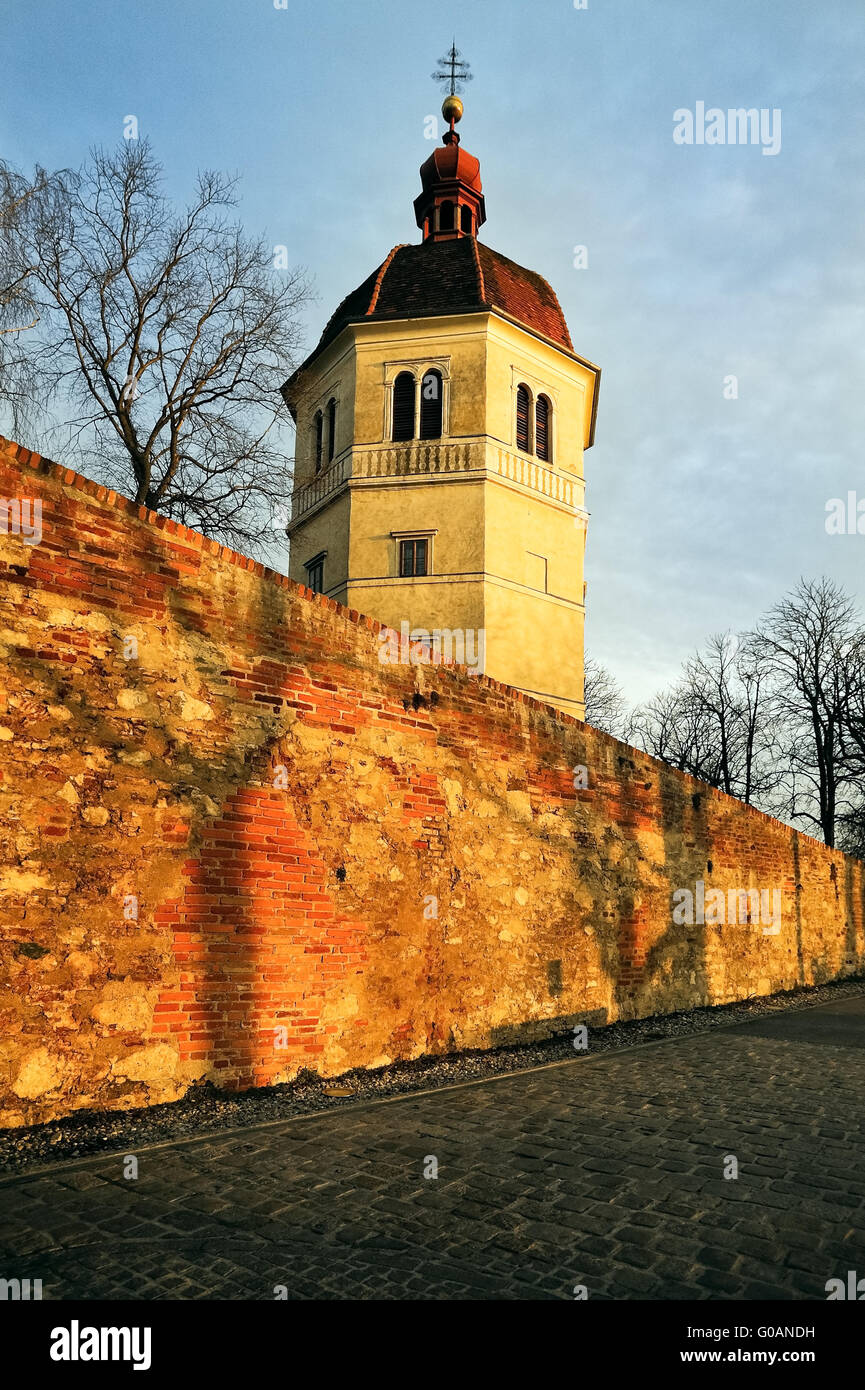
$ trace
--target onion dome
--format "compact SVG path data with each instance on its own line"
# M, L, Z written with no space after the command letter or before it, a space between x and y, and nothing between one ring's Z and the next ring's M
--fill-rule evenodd
M423 232L424 240L440 241L475 235L486 218L479 159L461 148L459 135L454 128L457 121L461 119L463 107L459 98L452 94L445 99L441 112L449 124L449 129L442 138L442 148L437 148L420 168L422 192L413 204L417 223Z

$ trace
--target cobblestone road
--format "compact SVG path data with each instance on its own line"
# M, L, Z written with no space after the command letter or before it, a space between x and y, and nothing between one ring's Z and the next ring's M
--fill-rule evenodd
M865 1267L865 1184L861 1132L865 1093L865 998L488 1081L138 1151L138 1179L126 1179L122 1154L62 1164L0 1182L0 1277L42 1278L44 1298L272 1299L281 1284L290 1298L574 1298L574 1285L585 1284L590 1298L824 1299L826 1279ZM739 1161L738 1179L722 1177L727 1154ZM438 1163L438 1178L424 1178L431 1156Z

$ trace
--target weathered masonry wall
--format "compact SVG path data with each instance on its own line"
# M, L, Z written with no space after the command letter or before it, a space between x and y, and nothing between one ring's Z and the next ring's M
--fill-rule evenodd
M174 1099L202 1077L233 1088L288 1080L303 1067L328 1075L449 1049L489 1046L599 1021L726 1001L853 973L865 965L863 866L575 721L498 685L455 669L380 665L379 626L4 440L0 445L0 498L42 501L42 542L0 533L0 1124L40 1121L82 1107L123 1108ZM776 934L760 924L675 924L672 894L709 888L780 890L783 916Z

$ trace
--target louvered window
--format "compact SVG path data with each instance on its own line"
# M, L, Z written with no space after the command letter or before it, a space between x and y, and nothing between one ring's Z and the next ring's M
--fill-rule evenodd
M545 461L549 461L551 457L550 419L551 415L550 403L546 396L540 395L537 400L536 407L536 425L535 436L537 457Z
M516 424L516 446L519 451L529 452L530 394L526 386L520 385L517 391Z
M413 439L414 435L416 383L411 373L403 372L398 375L394 384L393 395L393 424L392 437L394 441L407 441Z
M323 430L323 419L321 411L316 413L314 421L314 465L316 474L320 471L322 464Z
M331 398L327 406L328 429L327 457L329 462L333 460L335 452L336 414L336 402L334 398Z
M324 593L324 564L325 554L321 553L306 565L307 579L307 587L311 589L314 593Z
M421 386L420 437L424 439L440 438L442 433L442 407L443 403L442 378L440 373L433 369L424 374Z

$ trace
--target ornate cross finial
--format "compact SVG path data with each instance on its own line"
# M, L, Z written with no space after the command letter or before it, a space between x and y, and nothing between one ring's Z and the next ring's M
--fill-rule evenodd
M464 60L454 41L450 51L439 60L438 68L432 75L433 80L449 84L449 95L454 95L460 91L465 83L473 80L468 61Z

